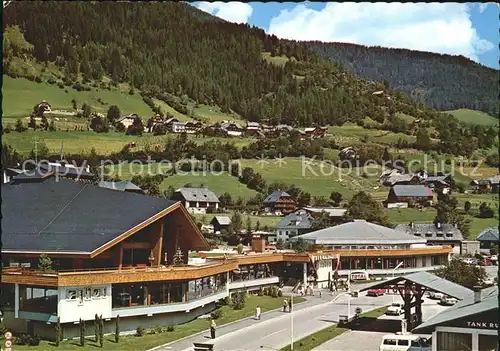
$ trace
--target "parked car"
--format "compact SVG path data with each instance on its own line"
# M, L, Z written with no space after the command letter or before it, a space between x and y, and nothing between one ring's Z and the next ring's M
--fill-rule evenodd
M451 306L455 305L458 301L457 299L449 296L443 296L440 300L440 304L444 306Z
M488 278L482 281L483 285L490 286L496 285L495 284L495 283L493 279Z
M437 300L439 300L443 298L444 294L439 292L430 291L428 295L429 295L429 298Z
M389 306L385 313L387 315L400 315L404 313L404 308L402 304L400 303L392 303L391 306Z
M474 258L465 258L464 257L463 262L470 265L475 265L477 264L477 260Z
M398 335L394 334L384 335L379 347L379 351L431 351L432 348L430 339L425 338L417 335L409 334Z
M372 296L376 297L384 295L385 293L384 289L369 289L367 292L367 296Z

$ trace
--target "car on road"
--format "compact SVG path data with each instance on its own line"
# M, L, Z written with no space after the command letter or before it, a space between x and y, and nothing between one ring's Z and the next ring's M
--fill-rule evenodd
M477 264L477 260L474 258L463 258L463 262L470 265L475 265Z
M440 300L440 304L444 306L451 306L455 305L458 301L457 299L449 296L443 296Z
M439 300L443 298L444 294L439 292L430 291L428 295L431 299Z
M387 315L400 315L404 313L404 309L403 304L399 303L392 303L391 306L388 307L385 313Z
M383 289L369 289L367 292L367 296L372 296L376 297L381 296L385 294L385 290Z

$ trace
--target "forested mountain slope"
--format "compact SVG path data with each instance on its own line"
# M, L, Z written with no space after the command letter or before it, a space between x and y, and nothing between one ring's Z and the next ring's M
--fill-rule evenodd
M387 81L391 88L403 91L419 101L437 109L444 110L456 109L465 107L482 111L494 116L498 116L498 89L499 71L486 67L461 56L446 55L402 49L394 49L378 47L369 47L355 44L339 43L305 42L306 47L318 53L323 57L342 63L347 70L360 77L380 81Z
M382 84L363 81L353 76L334 63L304 49L303 44L287 43L265 34L263 30L221 21L206 21L207 16L185 3L163 2L141 3L117 2L15 2L4 11L4 27L18 27L31 47L18 47L8 39L4 39L4 73L12 74L14 57L21 55L32 56L39 62L54 62L64 73L64 80L72 82L83 79L83 83L100 80L104 76L109 77L115 82L127 82L150 95L168 93L189 97L200 103L219 105L225 111L232 110L251 121L267 120L273 123L288 123L293 125L342 124L348 120L355 122L369 116L383 123L390 111L400 111L418 118L431 118L432 112L410 103L404 95L397 94L390 100L371 95L374 91L383 89ZM275 65L262 58L265 51L282 56L287 62L283 65Z

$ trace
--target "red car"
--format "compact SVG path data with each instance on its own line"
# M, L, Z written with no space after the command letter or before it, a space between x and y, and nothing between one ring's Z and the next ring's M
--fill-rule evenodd
M372 296L377 297L385 294L385 290L383 289L369 289L367 292L367 296Z

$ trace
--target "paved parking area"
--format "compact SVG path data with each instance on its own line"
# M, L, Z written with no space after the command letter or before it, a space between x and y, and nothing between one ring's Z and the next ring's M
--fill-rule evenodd
M321 345L312 351L373 351L378 350L383 336L390 333L384 332L358 331L349 331ZM442 306L437 302L440 300L432 300L425 297L422 308L423 317L424 321L431 318L435 315L448 308L448 306ZM401 320L404 316L392 316L384 315L378 318L380 319L387 320ZM394 302L400 302L401 299L396 298Z

